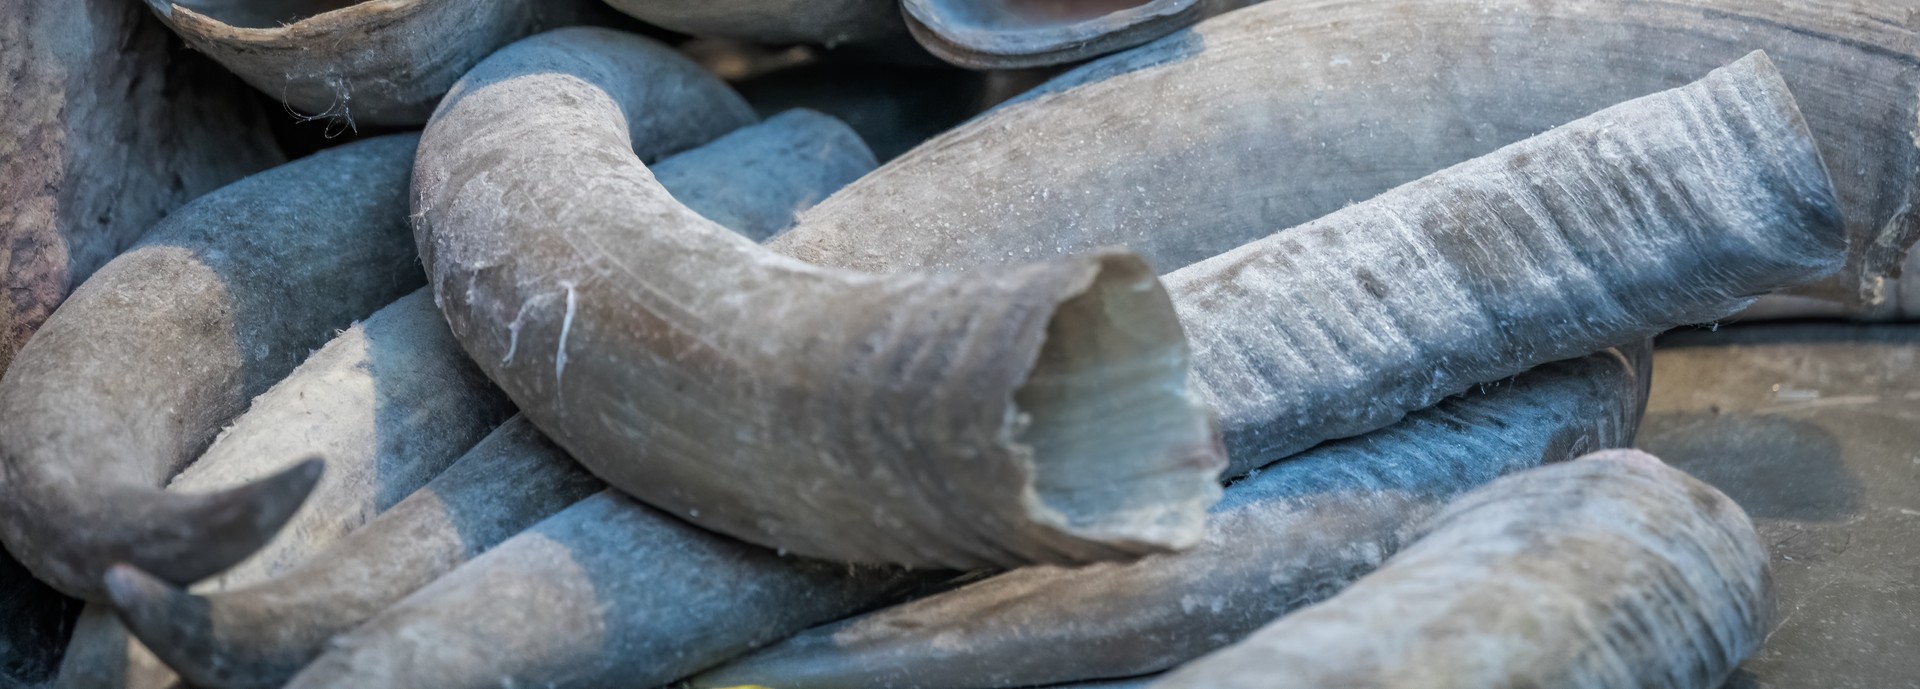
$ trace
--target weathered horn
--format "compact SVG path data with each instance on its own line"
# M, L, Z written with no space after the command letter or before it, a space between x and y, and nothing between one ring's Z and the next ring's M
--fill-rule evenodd
M1683 325L1723 319L1766 292L1812 280L1840 268L1847 243L1826 169L1784 83L1765 56L1755 53L1692 84L1623 103L1325 216L1170 273L1165 280L1192 345L1197 386L1219 415L1232 463L1226 475L1237 475L1326 440L1363 434L1469 387ZM1014 255L1052 254L1057 242L979 216L999 212L990 201L941 221L970 231L895 232L896 209L940 204L963 189L928 195L904 173L909 160L1004 160L979 148L988 141L959 142L942 138L882 168L828 200L770 245L822 264L874 269L927 264L978 268ZM1200 246L1182 245L1168 231L1139 236L1147 256L1177 266ZM1077 197L1070 177L1058 190L1019 188L1021 195ZM1058 244L1078 243L1091 223L1063 228ZM1117 57L1123 60L1165 49L1164 42ZM865 231L852 227L851 207L873 214L859 222ZM1099 210L1097 217L1131 217L1132 209ZM1025 141L1027 130L1004 129L1004 140ZM1000 250L975 249L987 237L1000 239ZM1047 212L1037 212L1036 226L1055 228Z
M1644 343L1530 370L1506 384L1448 399L1377 432L1318 446L1233 483L1211 513L1203 543L1187 551L1077 568L1028 567L812 630L691 679L691 687L771 686L799 689L911 686L917 689L989 689L1138 675L1163 670L1227 645L1292 610L1325 598L1400 549L1411 532L1448 502L1504 474L1632 443L1645 402L1652 348Z
M107 573L107 586L120 617L146 645L193 686L214 689L241 687L278 688L323 651L329 638L352 629L419 588L498 543L605 487L517 415L423 488L307 564L271 580L204 596L192 595L132 567L118 566Z
M168 485L169 492L195 494L246 485L314 453L326 457L328 471L303 504L272 539L245 560L198 586L205 591L274 578L302 563L434 477L514 412L511 403L459 352L425 289L420 289L379 310L327 343L285 378L257 398L211 446ZM91 614L75 634L59 683L67 687L170 687L177 679L109 617Z
M815 622L856 613L932 581L935 575L887 567L840 564L789 557L702 530L609 489L575 504L437 580L352 631L334 638L322 655L287 684L288 689L381 686L431 686L446 689L497 687L506 681L554 688L658 685L782 637Z
M636 582L696 580L699 564L668 559L526 557L480 559L466 565L463 584L444 579L344 638L342 649L321 658L297 685L303 688L361 686L459 674L463 681L496 683L501 676L531 685L575 686L618 679L644 685L631 664L662 663L650 672L684 670L687 657L706 662L720 655L714 648L743 642L736 636L688 636L670 625L648 627L637 620L675 614L659 596ZM1490 202L1520 197L1541 208L1568 208L1588 202L1598 209L1623 202L1592 197L1590 190L1631 190L1681 183L1722 184L1740 178L1731 188L1819 175L1804 134L1783 126L1792 104L1758 57L1678 92L1652 97L1552 131L1536 141L1480 163L1443 172L1399 195L1365 202L1368 214L1392 208L1407 218L1429 218L1428 227L1443 236L1467 237L1495 223L1481 216L1459 212L1453 196L1428 193L1439 188L1485 192ZM1535 174L1543 186L1525 193L1502 189L1502 177L1483 178L1486 169L1505 170L1524 151L1544 161L1543 151L1585 160L1597 149L1609 152L1642 151L1595 170L1576 186L1565 176ZM585 524L567 535L593 544L585 551L650 552L678 539L677 522L635 520L587 534ZM1667 250L1657 228L1667 222L1648 217L1644 221L1573 219L1539 228L1541 238L1594 231L1651 251ZM763 632L763 627L731 622L779 613L782 624L807 623L808 614L825 611L804 598L780 604L757 599L706 611L715 628L741 634ZM1693 270L1662 271L1640 266L1637 273L1656 280L1635 288L1641 299L1690 295L1661 307L1678 314L1724 298L1698 288L1676 289L1699 278ZM1738 162L1736 139L1783 157L1748 161L1739 175L1695 157L1658 154L1674 142L1676 130ZM1696 246L1748 252L1726 256L1724 263L1759 266L1801 254L1763 245L1742 248L1737 235L1716 242L1694 221L1665 228L1683 229ZM1765 228L1735 227L1782 241L1830 244L1837 237L1831 222L1788 222ZM806 561L767 559L754 568L727 569L727 579L746 589L759 580L784 581ZM1772 204L1807 204L1815 218L1824 217L1818 198L1795 200L1791 183L1772 191L1732 195L1753 200L1772 198L1737 216L1756 218L1769 214ZM599 592L585 623L538 608L555 598L584 596L585 591ZM1242 311L1237 318L1254 324L1282 312L1275 304L1322 304L1327 300L1226 301ZM1379 239L1380 230L1353 216L1338 222L1355 245L1370 243L1397 246L1413 241L1400 236ZM1292 408L1254 402L1255 390L1221 398L1283 426L1292 419ZM1244 340L1244 361L1296 357L1289 345L1270 337ZM1501 256L1491 254L1462 265L1463 272L1488 279L1509 269ZM1228 358L1199 359L1201 377L1233 375ZM517 621L512 629L473 630L467 627L470 616ZM1182 307L1217 309L1200 293L1184 293ZM1318 223L1282 233L1275 240L1327 231ZM1750 97L1751 110L1714 103L1715 98ZM415 651L421 640L456 638L451 646ZM1249 287L1270 280L1264 270L1241 271ZM1448 297L1414 288L1402 293L1445 304ZM1799 269L1781 269L1788 276L1835 262L1833 256ZM886 591L868 590L861 602L871 605L884 599ZM1705 136L1699 123L1718 123L1720 134ZM1235 466L1255 467L1260 459L1235 457ZM646 657L609 649L648 648ZM1686 112L1699 119L1692 125L1675 124ZM1647 156L1663 159L1670 166L1648 166ZM433 661L409 664L423 653L433 654ZM556 548L549 543L531 543L523 549ZM1735 279L1715 268L1713 280ZM1262 448L1249 444L1239 450L1252 455ZM1742 127L1749 133L1738 138L1727 133ZM495 652L510 643L514 653ZM547 536L522 536L538 542Z
M1212 4L1244 4L1246 0L1224 3L1219 0L900 0L911 33L925 49L949 63L977 69L1002 69L1046 66L1082 60L1137 46L1202 20Z
M493 545L605 487L520 417L507 422L426 486L326 550L324 558L301 554L304 565L270 580L227 577L223 591L194 597L131 568L109 578L109 591L129 627L195 686L210 689L279 687L322 651L326 640L353 627ZM797 212L874 167L872 156L846 125L817 113L795 110L732 133L702 147L670 157L651 168L675 199L747 237L766 237L790 224ZM466 386L426 384L394 370L375 368L369 373L383 389L404 386L411 396L442 400L477 418L492 418L491 405L478 403ZM431 342L412 348L411 357L436 357L465 362L440 314L429 303L408 317L441 333ZM409 433L411 441L457 452L469 443L442 433Z
M7 19L0 22L0 74L6 75L0 98L0 238L0 275L8 296L0 301L0 374L8 369L17 352L74 288L168 213L191 199L282 161L259 109L245 89L214 66L180 48L144 11L124 0L25 0L7 4Z
M1240 643L1173 671L1153 688L1270 689L1349 687L1445 689L1475 687L1658 687L1715 689L1763 642L1774 609L1767 552L1743 510L1719 491L1636 450L1611 450L1504 478L1458 500L1433 519L1428 532L1377 570L1327 601L1280 619Z
M243 559L274 535L320 477L318 461L298 463L258 482L210 494L166 493L159 488L212 442L216 433L252 399L284 376L335 331L422 284L406 229L405 190L416 138L404 135L351 144L249 177L182 207L81 286L23 350L0 386L0 534L9 550L40 578L71 595L104 601L100 577L115 562L129 562L177 584L200 580Z
M588 0L179 0L144 0L154 13L195 49L215 59L250 84L312 119L335 117L348 124L417 125L424 123L443 94L464 72L500 46L541 30L590 20L599 3Z
M695 2L684 0L605 0L607 4L624 13L654 25L687 34L775 44L805 43L831 46L877 42L899 36L905 30L895 0L706 0Z
M678 54L640 37L597 29L564 29L523 40L486 59L456 86L428 126L416 165L414 210L420 252L455 335L537 426L608 483L708 528L796 553L852 561L959 567L1116 559L1190 545L1219 489L1214 480L1223 461L1205 409L1188 391L1185 340L1160 283L1136 255L1110 250L970 276L924 273L879 276L817 267L766 251L672 201L634 153L672 141L654 130L739 99Z
M1651 4L1626 0L1575 0L1542 4L1525 0L1377 0L1366 2L1271 2L1228 13L1140 48L1082 67L907 154L814 209L792 237L773 243L801 259L869 269L930 265L991 266L1124 242L1169 270L1325 214L1609 105L1682 84L1760 47L1779 63L1834 174L1851 242L1846 270L1786 298L1768 297L1754 314L1897 316L1903 307L1894 278L1920 225L1920 148L1913 141L1920 73L1920 19L1905 0L1847 0L1834 2L1681 0ZM1054 236L1007 253L1007 240L1035 224L1056 229ZM889 228L884 241L856 236L875 225Z

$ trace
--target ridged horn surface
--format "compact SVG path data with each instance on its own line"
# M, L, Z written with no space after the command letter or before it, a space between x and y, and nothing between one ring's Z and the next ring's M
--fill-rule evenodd
M1685 84L1756 49L1765 49L1782 70L1831 169L1850 241L1845 270L1761 302L1754 315L1883 318L1905 313L1899 270L1920 230L1920 149L1913 136L1920 104L1920 17L1905 0L1794 0L1637 2L1630 0L1288 0L1229 12L1140 48L1083 66L910 152L816 208L790 238L773 244L805 260L851 267L992 266L1124 242L1168 271L1313 219L1619 102ZM1055 229L1045 240L1013 245L1034 224ZM855 237L872 225L889 227L888 240Z
M1369 432L1472 386L1679 326L1725 319L1767 292L1811 282L1842 268L1848 243L1826 167L1790 92L1766 56L1756 54L1714 71L1695 83L1616 105L1296 227L1272 234L1168 274L1165 280L1193 347L1196 385L1219 414L1234 476L1327 440ZM920 174L953 161L1001 159L995 141L936 140L868 176L819 206L769 246L820 264L873 270L928 266L996 272L1007 256L1048 255L1098 234L1099 218L1133 217L1130 208L1086 209L1069 180L1057 191L1033 189L1034 224L1058 233L1037 238L1027 224L982 217L1003 212L989 199L945 218L939 231L900 217L899 209L945 206L955 190L920 187ZM1146 256L1177 266L1206 246L1183 241L1180 225L1157 231L1136 225ZM1051 225L1057 211L1041 210L1048 195L1091 215L1081 224ZM1154 54L1166 44L1156 44L1117 58ZM915 231L896 231L878 220L900 220ZM1024 140L1026 133L1009 128L1004 140ZM1189 183L1174 173L1164 184Z
M1161 285L1137 256L1113 249L1011 268L993 276L917 273L886 276L820 268L770 252L696 215L660 188L634 151L659 145L659 126L705 115L719 103L746 109L725 87L658 43L605 30L567 29L526 39L493 55L462 80L429 123L415 170L416 234L439 302L463 345L541 429L608 483L710 529L800 554L852 561L964 567L1113 560L1190 545L1219 489L1214 481L1222 460L1206 409L1188 392L1185 340Z
M1768 267L1745 277L1715 275L1715 284L1739 294L1742 282L1802 279L1837 264L1839 240L1821 170L1803 131L1795 130L1790 98L1758 56L1686 90L1644 100L1560 128L1537 142L1443 173L1404 193L1363 203L1353 215L1280 233L1271 242L1314 235L1385 247L1428 246L1399 235L1377 240L1382 213L1431 219L1419 226L1438 232L1432 237L1471 237L1492 226L1521 237L1600 236L1645 250L1624 262L1645 280L1697 279L1685 263L1706 253L1665 265L1663 242L1724 238L1698 244L1736 253L1725 262ZM476 559L460 584L443 579L357 632L294 684L304 689L412 681L462 672L460 685L511 677L520 682L582 686L635 672L626 662L645 663L670 655L647 679L665 681L685 657L704 663L719 655L668 626L649 627L636 619L660 614L661 599L616 582L692 579L692 563L583 557ZM1637 218L1555 220L1529 234L1461 208L1456 194L1432 193L1439 188L1486 193L1488 199L1520 198L1545 209L1583 204L1645 208L1644 189L1691 178L1695 181L1739 179L1766 191L1746 198L1757 205L1744 211L1723 207L1720 220ZM1276 278L1257 266L1239 272L1254 297L1184 302L1223 321L1243 321L1254 326L1290 312L1275 305L1316 304L1334 299L1257 298ZM1636 303L1641 318L1667 313L1626 329L1644 334L1663 329L1658 320L1701 308L1736 309L1745 299L1712 290L1679 290L1688 296L1668 302L1670 287L1643 290L1658 298ZM1580 160L1597 160L1596 149L1665 160L1672 165L1650 166L1628 155L1603 165L1529 176L1544 180L1538 189L1511 184L1506 171L1523 158L1541 159L1545 150ZM654 527L620 528L594 534L592 551L650 551L661 541ZM718 621L759 614L819 613L803 598L784 602L757 599L708 613ZM728 570L748 589L753 581L785 581L807 561L773 559L750 570ZM1274 337L1245 339L1239 352L1248 360L1291 358L1294 346ZM539 609L557 597L582 597L586 590L608 591L594 604L578 603L590 624ZM1491 280L1511 266L1497 252L1462 262L1460 272ZM1729 145L1715 157L1690 157L1672 152L1675 140ZM1415 287L1401 294L1432 307L1475 303ZM460 629L472 616L518 620L514 628L475 633ZM452 645L423 650L408 639L443 639L443 627L462 637ZM1243 443L1235 467L1259 467L1261 446ZM1752 213L1780 216L1764 230L1735 221ZM1234 358L1202 359L1201 377L1234 375L1233 370L1208 371ZM1286 408L1238 403L1284 421ZM875 586L860 601L869 605L883 600L886 592ZM655 655L631 656L605 649L650 648ZM400 659L433 654L434 661L410 666ZM1588 190L1610 190L1619 196L1597 201ZM1304 256L1312 253L1277 245L1269 250ZM1283 276L1298 271L1276 261L1272 271ZM1575 293L1598 289L1569 282L1563 288ZM486 654L503 643L515 647L514 653ZM1713 114L1684 123L1681 112ZM1538 269L1552 275L1570 270L1565 265ZM798 614L781 618L787 625L808 617ZM869 226L869 233L885 235L884 226ZM1742 129L1767 136L1732 135ZM1770 241L1748 245L1756 234ZM1587 344L1558 343L1570 350Z

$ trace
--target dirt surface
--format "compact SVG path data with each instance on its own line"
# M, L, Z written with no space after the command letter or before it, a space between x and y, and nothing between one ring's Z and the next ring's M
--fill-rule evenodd
M1637 444L1728 493L1752 515L1772 556L1779 608L1776 627L1764 649L1745 664L1725 689L1920 689L1920 325L1766 324L1680 332L1663 337L1655 361L1652 398Z

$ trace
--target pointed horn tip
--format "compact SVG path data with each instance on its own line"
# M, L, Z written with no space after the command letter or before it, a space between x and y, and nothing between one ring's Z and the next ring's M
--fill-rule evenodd
M291 466L265 478L228 490L220 501L229 504L229 509L244 510L228 512L227 518L237 522L250 521L266 531L277 531L287 519L291 518L316 488L324 473L324 461L317 456L306 458Z
M191 525L181 537L125 561L139 565L138 573L175 586L186 586L233 566L267 544L297 513L316 488L324 473L324 462L317 457L309 457L268 477L212 495L198 496L197 505L182 512L155 514L153 518L168 519Z
M287 520L291 519L316 488L324 474L325 464L317 455L302 460L293 466L241 490L246 491L256 513L255 517L269 534L278 531Z
M302 493L310 492L312 488L324 474L325 462L319 455L308 456L282 474L289 477L289 485L304 485L308 488Z
M259 482L254 486L256 495L268 498L260 501L263 505L285 504L290 506L286 511L289 516L316 488L325 471L325 462L319 456L311 456L284 470Z

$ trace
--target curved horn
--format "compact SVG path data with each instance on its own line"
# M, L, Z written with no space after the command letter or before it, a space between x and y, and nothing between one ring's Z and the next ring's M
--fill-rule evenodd
M605 487L518 416L419 491L327 550L325 557L270 581L204 597L194 595L124 564L109 572L107 585L117 612L130 629L194 687L279 687L321 652L329 637L347 631L478 553Z
M1653 686L1692 689L1718 688L1769 632L1773 604L1767 552L1742 509L1719 491L1636 450L1608 450L1575 461L1509 476L1461 498L1432 520L1427 533L1376 571L1326 602L1279 619L1240 643L1175 670L1152 687L1231 689L1349 686L1438 688L1506 686L1599 687Z
M200 585L200 590L213 590L265 580L301 564L435 476L514 411L504 396L459 352L425 289L419 289L387 306L335 337L250 405L207 451L168 485L169 494L210 492L248 484L289 464L304 452L318 452L327 458L329 472L292 516L249 556ZM108 620L92 620L75 634L67 653L85 662L65 665L61 682L66 686L171 687L178 679L120 626Z
M190 200L284 160L257 105L241 85L204 60L172 45L162 28L131 2L25 0L9 4L0 32L0 72L8 75L0 99L0 138L7 152L0 156L0 275L8 296L0 301L0 374L8 369L18 351L72 290L171 211Z
M133 586L109 591L128 626L194 686L210 689L279 688L323 650L325 640L345 632L486 549L604 487L519 416L508 421L423 488L327 549L324 557L312 558L312 546L294 554L303 565L269 581L260 567L223 580L229 585L202 598L155 582L134 568L121 575ZM790 224L795 213L872 168L872 156L846 125L816 113L792 110L660 162L652 168L675 199L746 236L766 236ZM384 398L417 398L395 406L413 413L437 406L460 410L477 421L493 416L490 401L443 375L424 379L401 369L368 367ZM437 310L421 299L421 308L401 312L419 327L435 329L440 335L410 349L412 356L465 362ZM459 433L404 431L399 434L454 453L468 444ZM357 516L379 505L333 511ZM352 429L342 435L360 437L365 429Z
M1077 568L1029 567L808 631L690 679L690 687L772 686L807 689L908 685L926 689L1035 686L1164 671L1245 636L1267 622L1336 592L1398 550L1411 530L1449 501L1504 474L1632 443L1644 405L1652 348L1645 343L1537 368L1484 392L1459 395L1365 436L1325 443L1233 483L1211 513L1203 543L1187 551Z
M441 97L463 73L499 47L543 29L583 22L599 4L590 0L397 0L346 2L339 0L275 0L237 3L218 0L144 0L154 13L196 50L213 58L250 84L310 119L335 118L349 125L360 124L414 126L424 123Z
M902 0L901 5L913 35L925 49L949 63L976 69L1006 69L1039 67L1078 61L1137 46L1199 21L1216 0Z
M262 484L201 496L161 493L160 486L212 441L224 425L335 331L419 286L421 278L406 231L404 188L415 139L409 135L350 144L237 182L172 213L135 246L82 285L25 349L0 385L0 535L11 552L45 581L76 597L102 601L101 577L114 562L128 562L179 584L194 581L229 567L271 537L318 477L317 467L293 468Z
M1755 49L1765 49L1781 68L1832 171L1851 241L1844 271L1794 291L1801 298L1769 305L1769 313L1887 317L1901 313L1899 268L1920 229L1920 154L1910 132L1920 115L1920 28L1905 1L1763 2L1588 0L1542 3L1525 0L1381 0L1365 2L1269 2L1222 15L1141 48L1084 66L925 144L824 202L789 236L770 245L809 262L872 270L938 265L990 266L1124 242L1168 271L1326 214L1619 102L1684 84ZM1035 225L1054 230L1044 242L1027 239ZM871 226L888 227L884 240L862 234ZM1685 51L1649 49L1684 44Z
M1218 489L1214 479L1222 460L1204 407L1188 394L1183 336L1158 281L1135 255L1110 251L1013 268L995 276L875 275L823 269L765 251L673 202L632 151L658 145L655 127L696 114L725 88L680 56L649 40L605 30L567 29L526 39L495 54L464 78L428 125L416 166L416 233L434 288L457 338L536 424L608 483L709 528L795 553L846 560L954 567L1114 559L1189 545Z

